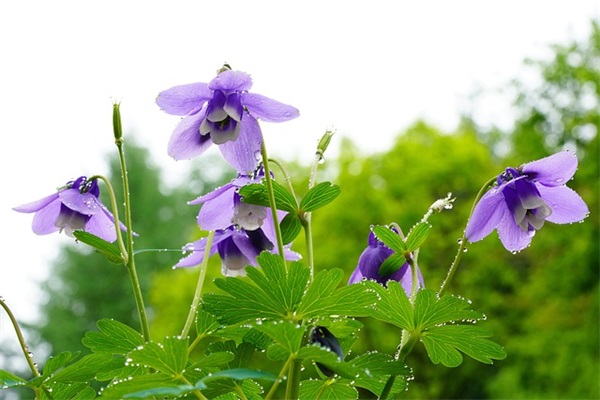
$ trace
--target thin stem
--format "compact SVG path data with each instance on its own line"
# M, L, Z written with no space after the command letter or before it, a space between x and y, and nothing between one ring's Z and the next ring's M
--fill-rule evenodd
M286 259L285 258L283 242L281 230L277 213L271 174L270 172L269 163L266 146L263 137L263 141L261 147L261 151L268 195L269 199L269 205L271 209L272 215L276 236L277 245L278 251L287 269Z
M289 400L290 399L298 399L299 395L299 388L301 372L301 360L295 358L289 370L288 379L286 389L286 394L285 398Z
M12 312L1 296L0 298L0 304L4 309L9 317L14 329L18 339L19 343L30 369L35 377L39 377L40 374L35 363L33 359L32 354L29 350L17 320Z
M411 291L409 299L410 303L414 306L414 304L416 297L418 286L418 277L416 263L414 258L409 254L406 258L411 270L411 274L412 284Z
M281 163L274 159L269 159L269 162L272 163L278 167L283 175L286 182L290 191L290 192L296 201L296 206L298 206L299 205L297 199L290 175Z
M403 331L403 337L405 333L408 335L405 343L401 347L399 352L396 357L397 360L404 362L407 357L412 351L415 345L418 341L418 335L414 335L407 331ZM393 375L389 377L379 398L381 400L387 399L390 393L397 376Z
M115 231L116 229L117 242L123 258L125 265L129 257L128 251L126 250L121 231L120 224L118 208L115 193L111 183L107 178L101 175L95 175L89 178L90 181L96 179L103 181L107 188L111 204L111 209L114 219Z
M204 253L204 257L200 267L199 275L193 299L187 319L181 334L182 338L188 336L189 332L194 321L200 300L203 286L205 280L212 243L216 231L210 231L208 235L205 249Z
M445 291L446 291L456 272L466 245L466 229L465 229L461 238L458 242L459 246L457 252L446 277L442 284L438 293L438 297L441 297ZM496 176L487 181L481 188L476 196L471 208L469 215L469 220L470 220L476 205L481 198L489 187L496 181Z
M301 216L301 220L305 235L307 262L310 272L311 282L314 277L314 256L312 234L312 213L306 212ZM311 166L311 171L309 177L308 188L309 190L314 187L316 179L316 175L319 163L323 160L323 156L322 152L316 151L315 158Z
M290 355L286 362L282 368L278 376L265 398L265 400L269 400L272 398L276 391L285 374L289 368L294 359L293 355Z
M123 148L124 142L122 138L115 139L118 150L122 174L124 202L125 206L125 223L127 230L127 249L128 255L126 266L129 272L130 277L138 311L143 336L146 342L151 340L150 331L140 283L138 278L135 264L134 251L133 236L130 195L128 176Z

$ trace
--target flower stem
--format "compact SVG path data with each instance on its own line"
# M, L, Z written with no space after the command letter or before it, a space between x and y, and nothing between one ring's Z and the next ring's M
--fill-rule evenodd
M440 288L438 292L438 297L441 297L447 289L455 274L465 249L466 243L466 227L462 236L458 241L459 245L457 252L453 261L450 267L447 275ZM496 181L496 176L487 181L481 188L476 196L471 208L469 215L469 220L470 220L476 205L481 198L489 187Z
M294 359L294 355L290 355L281 370L277 378L273 384L267 395L265 396L265 400L269 400L272 398L276 391L279 385L289 368Z
M125 223L127 230L127 252L129 255L126 261L126 266L128 270L135 298L143 336L146 342L151 340L150 331L141 288L135 265L133 234L131 212L131 206L129 184L124 152L124 142L122 138L118 138L114 140L118 150L122 175L125 212Z
M204 253L204 257L202 262L200 268L198 280L195 291L194 296L186 322L182 331L181 336L184 337L188 336L190 330L193 323L195 319L198 306L201 296L203 286L207 270L209 257L213 239L216 231L210 231L207 238L206 247Z
M105 177L101 175L95 175L89 178L90 181L96 179L103 181L107 188L111 204L111 210L114 218L114 222L117 238L117 242L123 258L124 263L127 264L129 254L125 246L122 235L120 227L119 213L114 190L109 180Z
M286 394L285 399L298 399L299 395L299 388L301 372L301 360L298 359L294 359L289 369L288 379L286 389Z
M414 306L415 301L417 292L418 290L418 278L417 269L415 261L415 258L411 257L413 256L409 254L405 257L409 265L411 270L411 274L412 284L411 291L409 299L410 303Z
M271 209L274 227L276 235L277 244L277 248L287 270L286 258L285 258L283 242L281 230L277 213L271 174L270 172L269 163L266 146L263 137L261 148L261 152L263 163L266 183L267 191L269 199L269 205Z
M32 354L29 350L17 320L12 312L1 296L0 299L0 304L7 314L12 324L17 336L19 343L29 367L35 378L40 376L37 366L33 360Z
M418 335L412 334L404 329L402 343L399 351L395 358L398 360L404 362L407 357L412 351L415 345L418 341ZM397 376L393 375L389 377L379 398L381 400L387 399L390 393Z

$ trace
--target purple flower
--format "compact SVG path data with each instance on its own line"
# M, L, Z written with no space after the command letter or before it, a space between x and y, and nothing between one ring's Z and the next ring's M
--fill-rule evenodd
M525 164L517 169L509 168L497 178L497 185L484 194L476 206L466 228L466 237L471 242L479 241L497 229L501 242L508 251L520 251L529 245L536 231L542 227L545 221L561 224L577 222L583 220L589 213L587 206L578 194L564 184L574 176L578 161L573 152L563 151L551 156Z
M365 279L373 280L385 286L388 280L394 280L400 282L408 297L412 289L412 276L410 266L407 261L396 271L390 275L386 276L380 276L379 270L384 261L395 252L382 242L371 231L368 241L368 245L359 258L358 264L350 278L348 284L353 284L361 281ZM417 265L418 281L418 287L424 287L424 281L420 270Z
M222 262L222 273L226 276L245 276L245 266L257 266L256 257L263 251L270 251L276 253L274 228L270 218L268 222L261 228L251 231L231 226L226 229L216 231L212 243L210 250L211 256L218 252ZM192 253L178 262L174 267L191 267L199 264L203 262L207 241L207 237L184 246L184 251L191 251ZM285 255L287 260L296 260L300 259L300 254L291 251L287 245L284 249Z
M74 181L70 181L56 193L39 200L14 208L15 211L26 213L35 213L32 224L33 232L39 235L52 233L58 231L63 232L72 237L73 230L84 230L110 242L116 241L116 235L113 216L99 200L99 187L96 180L88 181L84 175Z
M252 85L251 76L243 72L224 69L209 83L196 83L176 86L160 93L156 101L160 108L170 114L184 116L172 135L168 147L169 154L177 160L193 158L201 154L213 143L218 145L224 157L238 172L243 173L254 170L257 165L257 154L261 153L262 135L257 119L261 119L268 122L281 122L296 118L299 114L297 109L261 95L248 92Z
M217 230L224 229L232 225L236 225L241 228L248 230L255 230L262 226L270 211L267 207L243 203L238 192L239 188L252 183L259 183L264 175L259 174L256 178L247 175L239 174L237 178L205 195L187 203L190 204L203 204L198 215L197 222L201 229L208 230Z

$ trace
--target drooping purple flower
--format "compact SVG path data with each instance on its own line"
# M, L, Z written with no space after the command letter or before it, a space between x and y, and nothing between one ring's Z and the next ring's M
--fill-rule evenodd
M72 237L73 230L84 230L110 242L116 241L116 235L113 216L110 212L99 200L99 187L96 180L88 181L84 175L73 181L69 182L55 193L36 201L13 208L16 212L29 213L35 213L32 224L33 232L39 235L49 234L58 231L63 232Z
M386 276L381 276L379 270L384 261L395 252L378 239L372 231L368 240L368 245L359 258L358 264L350 278L348 284L353 284L361 281L365 279L373 280L385 286L389 280L399 281L408 297L412 290L412 277L410 265L406 262L396 271L390 275ZM418 283L418 287L424 287L424 279L417 265Z
M177 160L193 158L203 153L212 143L217 144L226 160L240 173L247 173L257 167L257 154L261 153L262 135L257 119L269 122L281 122L296 118L299 114L297 109L261 95L248 92L252 85L251 77L246 73L225 68L209 83L196 83L176 86L160 93L156 101L160 108L170 114L184 116L170 138L168 149L169 154Z
M561 224L577 222L583 220L589 213L588 207L578 194L565 185L573 176L577 168L578 160L573 152L563 151L548 157L525 164L517 168L507 168L497 179L497 185L486 192L476 206L466 228L466 236L470 243L479 241L497 229L501 242L508 251L520 251L528 246L537 230L543 226L545 221Z
M222 262L222 273L226 276L245 276L245 266L257 266L256 257L263 251L270 251L277 254L277 249L274 245L275 241L275 236L272 225L267 224L262 227L252 231L238 228L232 225L226 229L216 231L211 246L209 255L211 256L218 252ZM184 251L190 251L191 253L176 264L175 267L191 267L202 263L204 259L204 255L207 243L207 238L203 238L199 240L184 246ZM289 248L289 246L284 246L285 259L294 261L300 259L300 255Z
M248 184L255 183L259 183L264 175L259 173L256 177L240 174L230 182L188 203L193 205L198 204L203 204L197 218L197 222L201 229L208 230L217 230L224 229L232 225L236 225L241 228L248 230L255 230L262 226L270 211L267 207L243 203L238 192L240 188Z
M327 349L327 350L331 351L337 355L339 360L344 360L344 354L340 344L338 340L326 327L322 326L317 326L313 328L310 340L311 343L316 344ZM322 364L317 362L316 364L322 373L330 377L334 375L334 372Z

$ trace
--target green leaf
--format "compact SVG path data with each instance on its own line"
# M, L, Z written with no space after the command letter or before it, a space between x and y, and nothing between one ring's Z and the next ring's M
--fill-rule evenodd
M242 201L246 203L259 205L267 207L270 206L268 194L264 178L262 184L252 184L246 185L240 188L238 193L242 197ZM279 184L275 181L272 181L275 201L277 209L294 213L298 212L297 211L296 201L292 194L284 187Z
M95 352L106 352L114 354L125 354L143 344L144 342L142 335L132 328L120 322L110 319L100 319L97 323L100 332L92 331L86 332L82 341L83 344Z
M198 336L206 336L211 334L217 330L221 326L218 322L216 317L201 308L198 309L196 323L196 328Z
M437 294L431 290L420 290L417 294L415 305L415 325L418 329L423 330L438 326L443 323L467 321L472 322L482 319L483 315L476 311L465 309L471 305L467 300L451 295L446 295L438 299Z
M391 275L401 268L406 261L405 257L401 254L397 253L393 253L388 257L384 260L380 267L378 272L381 277L385 277Z
M150 397L146 391L155 390L160 394L171 390L178 395L182 395L196 389L191 385L183 385L164 373L158 372L157 373L147 374L131 377L131 379L125 379L114 381L106 387L102 393L103 398L113 399L132 398L148 399Z
M86 383L59 383L53 382L51 386L52 390L52 395L54 399L84 400L92 399L96 399L96 391L90 386Z
M181 385L161 386L148 389L142 390L127 394L122 397L125 399L139 399L160 398L164 398L167 396L178 397L198 389L194 386L185 384L186 385Z
M119 359L108 353L93 353L85 356L78 360L74 363L69 365L57 372L52 377L53 381L66 383L77 382L87 382L96 377L98 373L108 370L112 370L119 365L123 366L124 360L123 358Z
M9 372L0 369L0 387L8 389L11 388L24 385L28 382L22 378L12 374Z
M386 226L379 225L374 227L373 231L377 239L382 242L391 249L398 253L403 254L406 250L406 244L399 235Z
M188 358L188 338L167 337L161 343L149 342L129 353L130 363L144 365L152 368L174 377L179 375L184 371Z
M346 286L336 289L343 276L343 271L339 269L321 270L315 277L313 282L307 290L297 311L297 315L301 318L327 317L333 315L362 316L367 316L371 313L373 305L377 300L377 295L371 290L359 284Z
M358 392L344 380L329 380L325 381L319 380L308 380L300 382L300 389L299 396L301 400L350 400L358 398Z
M411 371L404 363L395 359L391 356L387 354L376 352L369 352L361 355L348 362L354 366L365 370L368 377L374 377L376 378L383 375L387 376L410 375Z
M230 362L234 360L235 356L232 352L224 351L218 351L220 352L215 352L205 355L199 360L190 367L193 369L197 368L202 370L209 369L213 369L217 367L221 367L226 365Z
M284 244L290 243L297 237L300 232L302 228L302 224L296 213L289 213L281 220L280 226L282 233L282 240Z
M468 355L476 360L486 364L492 364L494 359L499 360L506 358L506 353L500 345L490 340L485 339L492 336L491 332L480 327L471 325L444 325L428 330L421 335L421 339L427 351L429 357L434 364L439 364L440 362L447 367L455 367L461 364L463 358L459 350Z
M204 383L209 382L213 380L226 378L231 379L237 380L252 379L259 379L271 381L275 381L277 378L277 376L269 372L262 371L249 369L245 368L237 368L235 369L225 370L219 371L208 376L199 381Z
M297 324L291 321L270 321L272 322L267 322L256 325L255 329L263 332L289 352L292 353L296 353L300 348L303 337L306 331L306 327Z
M372 314L373 317L391 324L403 329L414 330L414 313L409 300L403 288L397 281L387 281L387 289L381 285L372 281L363 282L360 284L364 285L377 293L380 299L377 304Z
M246 268L247 276L253 282L238 278L217 278L214 284L229 295L213 294L206 294L203 299L203 307L209 312L218 317L220 322L229 325L255 319L279 319L291 316L301 299L307 286L310 272L308 268L299 263L292 263L288 274L280 256L267 252L263 252L256 258L260 268Z
M118 264L124 264L124 260L118 247L111 243L103 239L88 232L81 230L73 230L73 236L79 241L83 243L87 244L95 249L106 257L111 263Z
M341 191L339 186L332 184L329 182L322 182L310 189L303 198L300 204L300 209L306 212L312 212L328 204L338 197Z
M413 252L420 248L427 238L431 228L431 224L424 222L420 222L412 227L407 236L405 241L406 247L408 252Z
M57 370L62 367L66 365L70 360L74 358L75 354L74 356L71 352L62 352L56 356L50 357L46 363L43 368L43 376L49 376Z

